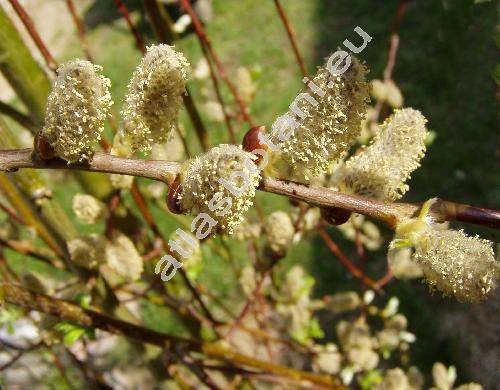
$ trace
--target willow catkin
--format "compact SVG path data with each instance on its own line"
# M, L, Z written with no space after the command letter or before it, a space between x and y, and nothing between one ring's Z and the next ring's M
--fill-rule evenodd
M440 291L446 296L451 295L460 301L478 302L483 300L495 290L496 281L500 276L500 265L495 259L492 243L477 236L468 236L461 230L444 229L434 223L428 215L431 205L436 200L432 199L424 203L419 216L401 221L396 228L394 240L390 243L390 252L411 247L413 251L411 258L421 268L424 278L432 290Z
M124 106L121 112L123 121L121 132L129 141L133 152L137 151L150 152L153 143L159 143L167 141L170 131L177 121L187 80L188 62L182 53L175 51L172 46L161 44L148 47L147 52L136 69L129 84Z
M288 214L282 211L276 211L271 213L267 219L264 227L267 235L268 245L273 252L279 254L285 254L291 246L295 232L295 229L291 220Z
M186 161L181 168L180 181L183 189L178 198L178 202L183 212L193 215L207 212L218 224L218 231L232 233L233 229L243 220L243 215L253 203L253 199L260 179L260 172L255 164L256 156L243 150L239 146L222 144L211 149L206 153L198 157Z
M445 295L453 295L460 301L480 302L495 289L495 281L500 275L499 265L495 260L491 242L475 236L468 236L461 230L457 231L453 230L430 230L421 235L412 258L421 266L425 278L431 289L440 291Z
M66 63L60 66L57 71L58 74L48 98L44 125L40 133L54 148L56 155L64 159L69 163L87 160L92 156L95 143L99 140L104 129L104 122L109 114L112 103L111 97L109 92L110 82L108 78L98 74L102 67L92 64L91 62L77 59Z
M86 194L76 194L73 198L72 205L73 211L80 222L87 224L93 224L106 215L106 208L104 204L93 196Z
M409 188L406 182L414 170L420 166L420 161L426 150L424 142L427 132L425 125L427 121L419 111L409 108L396 111L390 118L385 121L382 127L369 146L365 148L358 154L348 159L335 173L335 180L339 188L344 192L351 193L384 201L393 201L399 199Z
M369 87L365 80L366 68L356 59L352 57L352 62L348 69L341 75L332 75L326 67L320 67L312 81L307 83L320 93L308 92L309 98L304 98L298 102L296 106L303 115L296 118L295 113L291 110L276 120L273 126L272 137L280 147L277 157L287 163L295 176L300 176L308 180L313 176L318 176L329 171L331 165L346 153L359 135L361 130L361 123L365 115L369 98ZM279 139L280 132L287 123L286 116L296 119L297 126L292 135L281 143ZM303 91L302 97L308 91Z

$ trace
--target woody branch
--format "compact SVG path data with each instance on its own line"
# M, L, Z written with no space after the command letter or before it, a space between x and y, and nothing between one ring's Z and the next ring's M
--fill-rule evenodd
M181 163L173 162L119 157L97 152L89 162L69 164L60 159L40 160L32 149L0 150L0 171L14 171L21 168L46 169L68 169L129 175L143 177L163 182L170 185L180 171ZM358 196L344 194L329 188L319 187L283 180L266 177L262 179L259 189L266 192L282 195L323 208L337 208L362 214L383 222L392 227L400 220L406 218L414 216L420 208L422 204L402 203L386 203ZM495 228L500 228L500 211L447 201L439 200L432 207L432 216L439 221L458 221Z

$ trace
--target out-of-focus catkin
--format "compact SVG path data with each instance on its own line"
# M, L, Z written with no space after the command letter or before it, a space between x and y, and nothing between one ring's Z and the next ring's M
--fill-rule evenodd
M409 179L412 172L420 166L420 161L426 150L424 142L427 132L425 125L427 121L419 111L409 108L396 111L384 124L369 146L356 155L348 159L335 173L335 180L339 188L344 192L365 196L384 201L393 201L398 199L410 188L405 182Z
M189 64L183 54L174 50L172 46L161 44L148 47L146 54L136 69L129 84L124 106L121 112L123 122L121 132L129 141L133 152L137 151L150 152L153 143L161 143L167 141L170 131L177 121L180 108L182 104L182 96L185 92Z
M99 140L104 129L104 122L109 114L112 103L111 97L109 92L110 82L108 78L98 74L102 67L92 64L91 62L77 59L66 63L60 66L57 71L58 74L47 102L45 122L40 134L50 143L57 155L70 163L87 160L92 156L94 143Z
M198 157L186 161L181 168L180 181L183 189L178 196L178 203L183 212L195 215L206 213L218 221L217 230L222 232L231 233L236 226L243 220L243 215L253 203L253 199L260 179L260 174L254 162L256 159L255 155L245 151L239 146L222 144L211 149L206 153ZM227 180L226 187L221 183ZM219 202L224 202L218 207ZM229 190L233 189L234 193Z
M287 250L291 247L295 231L293 224L288 214L282 211L276 211L269 215L270 216L266 219L265 230L267 234L268 244L270 248L274 253L282 255L286 254Z
M318 176L329 171L331 164L344 155L355 141L361 130L361 124L367 110L367 103L369 99L369 87L365 80L366 68L354 57L350 66L342 75L334 76L324 67L320 67L309 85L314 85L322 91L318 94L308 90L302 92L308 93L311 99L302 99L297 103L297 107L304 115L296 117L292 109L286 114L298 122L298 126L289 138L280 143L279 134L284 125L283 116L277 119L273 125L272 136L274 142L279 143L280 150L275 158L285 161L295 176L308 180L313 176Z

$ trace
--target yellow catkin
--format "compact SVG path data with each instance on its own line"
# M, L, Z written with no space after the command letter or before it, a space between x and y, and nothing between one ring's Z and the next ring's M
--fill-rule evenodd
M280 145L280 150L276 158L283 160L288 164L294 175L308 180L313 176L318 176L329 171L332 164L346 153L359 135L361 130L361 123L365 115L369 98L369 87L365 80L366 69L357 59L353 58L350 66L342 75L334 76L324 67L319 68L312 82L324 92L323 97L307 89L302 92L307 93L317 101L316 105L305 99L299 100L297 107L304 113L303 118L296 116L292 110L286 114L295 119L299 124L292 135L286 140L280 143L279 136L282 119L278 118L273 125L272 139Z
M153 143L161 143L167 141L171 130L177 122L187 79L189 64L183 54L174 50L172 46L161 44L148 47L146 54L136 69L129 84L124 106L121 112L123 122L121 130L122 135L128 139L133 152L137 151L150 152Z
M240 224L243 219L243 215L253 203L253 199L260 179L260 175L255 162L256 157L252 154L245 151L239 146L223 144L213 148L203 155L187 161L183 164L180 176L183 189L179 197L179 203L183 211L194 216L205 212L217 221L217 231L232 233L233 229ZM227 180L237 189L242 191L235 195L222 184L219 179ZM215 204L227 197L231 206L226 207L227 203L222 208L214 208ZM209 205L210 201L214 202L211 208L215 211L210 210Z
M110 80L98 73L102 68L87 61L77 59L66 63L60 66L57 71L58 74L47 102L45 121L40 133L53 147L57 155L70 163L87 160L92 156L95 143L99 140L104 129L104 122L109 114L112 102L109 92Z
M447 230L429 230L420 237L415 248L413 258L422 268L425 277L431 289L440 291L445 295L453 295L460 301L480 302L495 289L495 281L500 275L499 266L494 257L492 243L477 236L467 236L463 231Z
M419 111L409 108L396 111L384 124L369 146L365 148L358 154L348 159L335 173L335 180L339 188L344 192L365 196L384 201L393 201L399 199L410 187L405 183L410 177L411 173L420 166L420 161L426 150L424 142L427 132L425 125L427 121Z

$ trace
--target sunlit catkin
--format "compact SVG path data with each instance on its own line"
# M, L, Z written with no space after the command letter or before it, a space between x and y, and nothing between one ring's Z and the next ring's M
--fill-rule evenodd
M398 110L384 124L369 146L365 148L358 154L348 159L338 170L335 175L338 187L344 192L365 196L384 201L393 201L398 199L410 188L405 182L409 179L412 172L420 166L420 161L426 150L424 142L427 132L425 125L427 121L419 111L409 108Z
M47 102L45 121L40 133L50 144L54 148L56 155L64 159L69 163L87 160L92 156L94 143L99 140L104 129L104 122L109 114L112 102L109 92L110 82L108 78L98 74L102 68L87 61L77 59L61 65L57 70L58 74Z
M479 302L495 289L495 281L500 275L500 270L498 264L495 260L491 242L476 237L468 236L462 231L448 230L429 230L423 234L415 248L413 258L422 268L425 277L430 287L441 292L445 295L453 295L460 301Z
M205 154L185 162L181 168L180 181L182 188L177 198L181 211L195 216L205 213L212 217L217 223L217 231L232 233L233 229L243 220L243 214L253 204L256 188L259 184L260 174L254 162L257 158L252 154L243 150L239 146L222 144L211 149Z
M409 247L413 248L412 260L419 264L422 270L424 277L432 290L441 291L445 296L454 295L458 301L480 302L495 289L497 280L500 276L500 265L495 259L491 242L475 236L468 236L462 230L440 229L438 225L434 224L428 215L429 208L434 199L425 203L418 217L400 222L395 233L395 238L390 244L391 251L401 248Z
M278 118L273 125L272 134L275 143L279 143L280 151L276 157L286 162L295 176L308 180L313 176L318 176L329 171L331 164L344 155L355 141L361 130L361 123L365 115L369 98L369 87L365 80L366 68L356 59L352 57L352 63L343 74L334 76L326 67L320 67L312 80L307 82L308 88L297 97L295 107L291 106L290 110L284 115ZM289 132L293 129L293 133L288 137L279 136Z
M187 79L188 62L182 53L175 51L172 46L161 44L148 47L146 54L136 69L129 84L124 106L121 112L123 123L121 131L129 141L133 151L150 152L153 143L161 143L167 141L171 129L177 122Z

